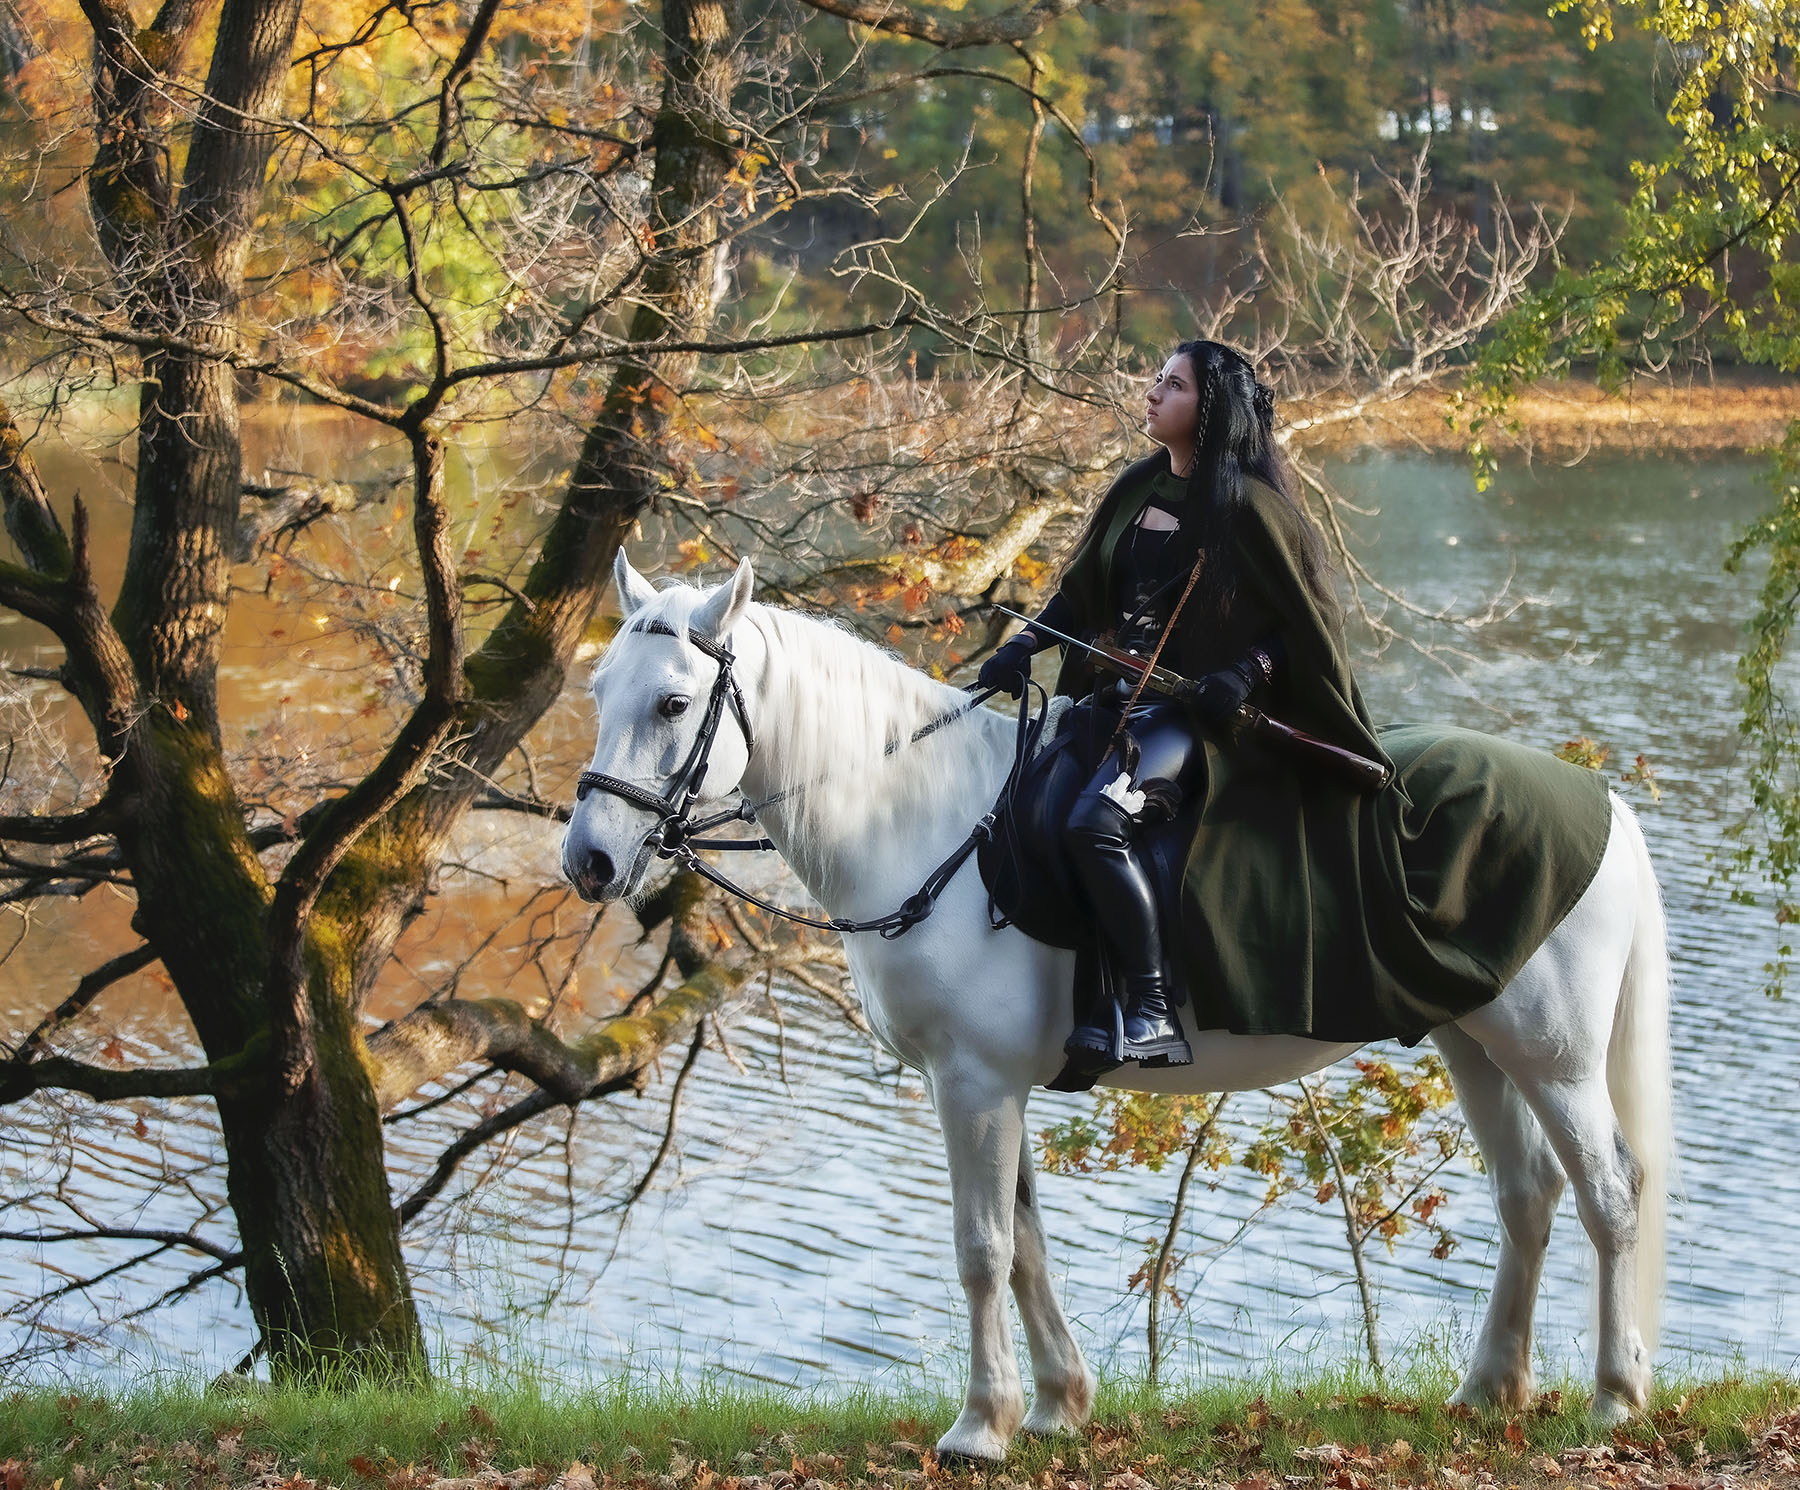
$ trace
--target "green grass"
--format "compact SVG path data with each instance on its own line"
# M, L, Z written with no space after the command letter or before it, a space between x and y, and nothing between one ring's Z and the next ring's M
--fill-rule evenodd
M728 1490L727 1478L780 1477L876 1487L915 1479L922 1453L954 1418L956 1402L936 1394L794 1393L707 1380L663 1389L617 1382L582 1391L540 1385L206 1391L191 1385L162 1385L131 1392L0 1391L0 1480L67 1490L224 1490L268 1475L376 1490L407 1490L444 1478L537 1465L551 1477L578 1460L621 1482ZM1012 1482L1097 1484L1127 1468L1158 1483L1199 1476L1228 1482L1297 1473L1345 1482L1341 1468L1306 1450L1341 1444L1368 1476L1445 1484L1438 1470L1488 1468L1532 1480L1531 1464L1595 1441L1583 1395L1564 1387L1518 1417L1451 1412L1438 1391L1373 1393L1355 1372L1298 1384L1218 1385L1159 1392L1117 1382L1103 1388L1093 1424L1083 1437L1017 1443L1003 1473ZM1650 1417L1623 1430L1612 1447L1623 1458L1643 1452L1673 1469L1702 1453L1716 1461L1744 1454L1760 1426L1800 1404L1800 1385L1772 1376L1672 1385L1659 1394Z

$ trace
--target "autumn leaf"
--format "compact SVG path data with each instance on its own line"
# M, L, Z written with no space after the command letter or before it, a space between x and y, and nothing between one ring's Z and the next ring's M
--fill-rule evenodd
M1589 769L1598 770L1604 765L1610 753L1609 747L1583 735L1555 747L1552 753L1560 760Z

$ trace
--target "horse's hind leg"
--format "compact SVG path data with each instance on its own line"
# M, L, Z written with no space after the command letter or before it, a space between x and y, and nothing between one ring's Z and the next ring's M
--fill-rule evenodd
M1534 1389L1531 1355L1533 1313L1554 1212L1564 1186L1564 1174L1542 1128L1518 1090L1473 1038L1452 1025L1435 1030L1433 1038L1449 1068L1465 1117L1477 1141L1489 1175L1501 1230L1500 1253L1490 1298L1470 1366L1453 1401L1518 1411L1530 1402Z
M1014 1206L1023 1131L1023 1093L1012 1090L998 1075L978 1065L952 1065L931 1071L930 1085L943 1134L951 1172L956 1258L970 1316L970 1376L963 1411L937 1445L939 1456L1002 1461L1024 1415L1024 1403L1005 1290L1014 1266Z
M1651 1382L1650 1358L1638 1325L1637 1264L1639 1201L1645 1174L1617 1122L1603 1071L1596 1071L1578 1079L1514 1079L1534 1109L1575 1188L1579 1214L1597 1253L1599 1331L1594 1416L1606 1425L1623 1421L1647 1404Z
M1071 1333L1050 1278L1045 1235L1038 1206L1029 1137L1022 1137L1013 1213L1013 1258L1011 1282L1029 1343L1035 1387L1034 1403L1021 1428L1027 1433L1048 1434L1078 1430L1087 1420L1092 1410L1095 1381Z

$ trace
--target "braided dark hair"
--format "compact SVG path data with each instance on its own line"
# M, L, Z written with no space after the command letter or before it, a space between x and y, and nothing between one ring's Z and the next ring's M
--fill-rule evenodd
M1240 352L1218 341L1185 340L1174 350L1192 366L1199 397L1194 454L1188 477L1188 500L1199 517L1195 538L1209 555L1194 597L1206 613L1220 618L1229 612L1237 581L1233 536L1238 513L1248 499L1246 477L1259 480L1273 489L1294 509L1301 538L1300 563L1305 582L1326 615L1334 614L1337 603L1324 546L1298 497L1292 471L1274 439L1274 390L1257 380L1253 366Z

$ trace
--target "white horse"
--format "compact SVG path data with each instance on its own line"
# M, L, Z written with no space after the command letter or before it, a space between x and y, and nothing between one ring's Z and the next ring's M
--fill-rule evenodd
M653 588L619 553L614 572L626 621L592 677L599 731L592 772L633 784L638 800L609 787L583 793L566 831L562 868L584 898L606 901L639 892L660 825L647 800L670 796L692 755L727 647L754 739L748 742L736 707L722 709L697 796L714 804L737 788L753 803L792 793L759 813L761 826L816 901L838 918L872 919L901 905L992 805L1013 759L1014 721L981 707L914 742L915 732L968 699L831 623L753 602L750 562L719 588ZM1629 810L1615 799L1609 843L1592 886L1497 999L1434 1034L1485 1160L1502 1229L1499 1262L1474 1357L1455 1400L1517 1410L1532 1397L1531 1320L1552 1217L1567 1175L1575 1184L1581 1220L1598 1254L1598 1350L1594 1415L1609 1425L1646 1406L1661 1284L1663 1203L1670 1142L1667 955L1661 898L1643 838ZM1014 1433L1076 1430L1090 1414L1095 1385L1061 1310L1048 1267L1024 1112L1032 1089L1058 1073L1071 1020L1072 955L991 926L978 869L966 861L928 919L894 939L864 933L845 937L854 983L880 1041L925 1078L942 1127L951 1175L957 1267L970 1312L971 1365L964 1408L938 1445L939 1454L1001 1460ZM1285 1036L1242 1036L1189 1028L1193 1065L1149 1072L1126 1067L1106 1079L1125 1088L1197 1092L1265 1088L1324 1068L1356 1047ZM1036 1396L1027 1411L1003 1294L1009 1282L1027 1333Z

